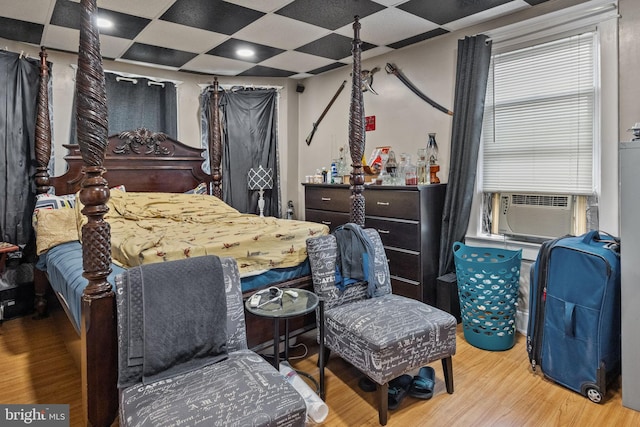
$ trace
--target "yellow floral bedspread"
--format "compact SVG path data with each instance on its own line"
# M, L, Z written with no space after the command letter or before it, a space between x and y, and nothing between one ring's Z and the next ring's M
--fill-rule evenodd
M306 239L312 236L328 234L328 227L322 224L243 214L213 196L169 193L142 193L113 191L109 203L110 210L106 217L111 226L112 258L117 262L127 267L209 254L236 258L242 276L257 274L269 269L295 266L307 259Z

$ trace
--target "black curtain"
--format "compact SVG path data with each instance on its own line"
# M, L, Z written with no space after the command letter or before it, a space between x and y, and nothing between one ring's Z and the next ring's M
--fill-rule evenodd
M276 89L234 89L221 92L220 100L223 152L222 156L223 184L223 201L242 212L258 214L258 191L249 191L247 176L251 168L256 169L260 166L273 171L273 189L264 191L265 206L264 211L265 216L281 217L277 137L277 103L278 95ZM206 89L201 96L201 103L203 146L208 145L208 104L213 93Z
M458 50L454 107L449 174L443 216L439 268L439 276L455 270L452 246L456 241L463 241L468 227L475 184L478 157L482 128L484 105L491 51L491 42L485 34L458 40Z
M113 73L105 72L105 89L107 98L108 124L108 134L113 135L124 131L137 129L143 127L155 132L162 132L173 138L177 138L177 93L175 84L171 82L157 82L143 77L125 78ZM76 119L74 113L71 123L70 143L77 144L76 125ZM75 113L75 96L73 109Z
M23 247L33 241L31 222L35 201L35 184L33 179L36 169L36 163L34 146L37 99L39 87L39 61L22 57L16 53L0 51L0 173L2 177L0 184L0 241L7 241Z

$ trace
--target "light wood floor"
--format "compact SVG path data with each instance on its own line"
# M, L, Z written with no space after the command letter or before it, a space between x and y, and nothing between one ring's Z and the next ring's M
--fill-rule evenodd
M504 352L490 352L467 345L459 325L457 351L453 359L455 391L452 395L447 394L443 383L442 368L439 362L432 365L436 371L436 391L434 397L427 401L406 397L398 410L390 412L388 426L475 426L640 426L640 413L623 407L619 388L609 392L604 404L594 404L584 397L531 373L525 348L525 336L519 335L515 348ZM50 319L35 321L28 316L4 322L0 329L0 403L30 404L65 403L70 404L71 426L82 426L80 383L80 375L60 339ZM324 426L379 426L374 394L361 391L357 386L358 372L338 358L331 357L327 372L327 401L329 413ZM312 355L304 359L292 360L294 367L317 375L313 333L308 333L300 341L312 347ZM297 347L291 353L295 356L302 349Z

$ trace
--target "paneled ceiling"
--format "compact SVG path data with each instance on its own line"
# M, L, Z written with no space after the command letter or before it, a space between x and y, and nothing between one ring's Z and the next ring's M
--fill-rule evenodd
M114 23L111 28L101 28L101 51L104 58L181 71L219 75L306 78L351 63L352 22L355 15L360 17L363 60L459 29L534 6L548 0L98 0L99 16ZM77 53L78 46L80 13L79 0L0 0L0 38L46 47L50 49ZM254 55L246 57L239 56L238 49L250 49Z

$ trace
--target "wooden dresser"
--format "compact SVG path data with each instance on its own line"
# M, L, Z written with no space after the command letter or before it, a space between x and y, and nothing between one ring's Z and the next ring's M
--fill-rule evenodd
M389 262L393 293L420 300L435 306L436 302L436 280L438 273L439 248L442 214L446 188L446 183L421 186L367 186L363 193L365 197L365 227L377 229L384 244ZM303 184L305 188L305 220L323 223L329 226L332 231L338 226L350 221L350 192L349 185L324 184Z

